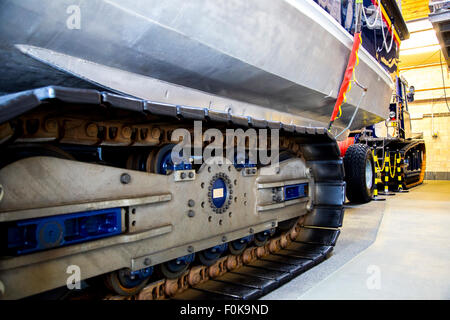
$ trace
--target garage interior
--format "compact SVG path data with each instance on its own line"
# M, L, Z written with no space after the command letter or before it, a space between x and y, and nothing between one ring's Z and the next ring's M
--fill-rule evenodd
M447 231L450 226L449 206L450 202L450 150L449 145L450 115L447 98L450 93L448 42L443 42L436 35L446 38L446 34L429 20L431 2L427 0L401 0L402 12L411 34L410 39L402 41L400 55L400 72L416 90L415 101L409 104L413 133L422 134L426 143L427 155L427 166L424 183L405 194L397 194L381 202L373 202L359 206L347 203L341 235L332 257L320 265L264 297L263 299L289 299L298 300L337 299L400 300L404 299L419 300L450 300L450 263L449 244L450 238Z
M450 0L280 0L148 1L120 0L64 1L4 0L0 2L0 112L0 300L168 300L179 301L204 300L304 300L450 300L450 89Z
M446 300L450 298L449 283L450 272L448 266L450 262L450 255L447 249L450 238L446 231L450 224L448 209L450 194L449 181L426 180L424 184L405 194L398 194L382 202L373 202L361 206L347 205L344 218L343 230L332 257L313 269L308 271L282 287L270 293L262 299L301 300L414 300Z

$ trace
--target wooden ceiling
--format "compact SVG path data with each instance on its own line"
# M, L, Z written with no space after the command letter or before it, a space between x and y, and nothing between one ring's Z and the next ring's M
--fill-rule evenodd
M404 17L405 21L409 21L417 19L426 18L427 18L429 14L429 10L428 3L429 5L429 0L401 0L401 3L402 13Z

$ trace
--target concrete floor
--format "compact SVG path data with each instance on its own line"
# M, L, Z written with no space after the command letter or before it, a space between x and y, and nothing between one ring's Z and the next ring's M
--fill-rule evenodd
M387 197L387 201L374 202L357 206L347 206L341 234L332 257L283 286L267 295L263 299L295 300L302 299L450 299L450 181L426 181L423 185L414 188L410 192Z

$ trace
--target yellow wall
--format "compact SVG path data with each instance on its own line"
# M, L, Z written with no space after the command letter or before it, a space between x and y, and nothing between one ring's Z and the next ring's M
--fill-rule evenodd
M450 77L445 64L443 68L439 65L423 67L401 71L400 74L403 75L408 82L408 84L414 86L416 91L415 98L416 101L443 99L445 98L445 94L450 98ZM442 79L442 72L444 75L444 81ZM446 89L444 93L444 82Z
M445 101L445 93L450 105L450 76L437 39L431 25L427 19L408 23L408 30L412 31L410 39L403 42L401 46L400 57L400 74L416 89L415 102L408 105L412 120L412 132L417 133L423 133L427 151L427 173L425 177L429 179L450 179L450 131L449 110ZM440 55L443 63L440 62ZM442 73L444 77L443 82Z
M429 0L401 0L401 6L404 18L407 21L423 18L428 16L429 12L429 10L428 6Z
M441 114L437 113L437 117L432 118L430 114L425 114L425 116L420 118L417 117L412 120L412 124L413 132L422 132L426 144L427 162L427 166L426 171L429 173L447 173L446 177L437 177L440 179L449 179L450 165L450 151L449 147L450 143L450 123L448 113L445 117ZM416 103L413 109L422 111L430 108L430 103ZM446 109L445 102L441 102L434 105L435 109ZM434 131L435 137L432 136Z

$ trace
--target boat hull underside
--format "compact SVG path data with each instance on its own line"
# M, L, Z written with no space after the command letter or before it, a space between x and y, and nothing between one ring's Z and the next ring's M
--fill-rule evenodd
M1 35L0 59L6 67L0 78L0 92L9 93L47 85L59 85L79 87L102 87L148 100L210 108L235 114L284 121L290 117L293 124L314 125L327 123L335 102L353 41L336 22L311 1L216 1L212 2L192 1L120 1L106 0L80 1L80 29L70 29L65 25L70 15L66 11L73 1L28 1L3 1L0 5L0 27L3 31ZM387 106L391 97L390 78L362 48L356 74L359 81L369 89L362 102L352 128L358 128L378 122L387 117ZM338 126L346 126L363 92L355 85L348 95ZM184 86L192 92L187 95Z

